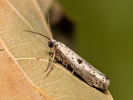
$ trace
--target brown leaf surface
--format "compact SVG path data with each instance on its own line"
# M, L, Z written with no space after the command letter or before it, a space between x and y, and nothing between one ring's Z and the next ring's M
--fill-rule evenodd
M3 46L5 46L1 39L0 40L1 48L3 49L0 49L0 100L22 100L20 99L25 100L45 100L47 99L43 97L31 84L24 75L20 68L19 67L11 57L8 53L9 52L5 50Z
M49 48L47 45L48 40L42 37L35 34L24 32L24 30L33 30L41 33L49 37L51 37L52 36L48 30L48 27L41 11L39 7L37 2L34 0L25 0L21 1L13 0L0 0L0 56L0 100L41 100L45 99L52 100L52 99L59 100L113 100L109 92L107 90L104 94L96 89L89 86L84 82L81 81L65 68L61 65L57 63L54 63L53 69L46 79L44 79L44 78L47 73L47 72L43 73L43 72L46 67L49 60Z

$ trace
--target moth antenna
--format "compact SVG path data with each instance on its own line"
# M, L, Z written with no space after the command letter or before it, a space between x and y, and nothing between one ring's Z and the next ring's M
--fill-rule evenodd
M28 30L24 30L24 31L36 34L40 35L48 39L48 40L52 40L51 39L44 35L43 34L32 31Z
M48 15L48 27L51 34L52 36L52 32L50 26L49 15L49 11L47 15ZM53 36L52 37L53 39Z

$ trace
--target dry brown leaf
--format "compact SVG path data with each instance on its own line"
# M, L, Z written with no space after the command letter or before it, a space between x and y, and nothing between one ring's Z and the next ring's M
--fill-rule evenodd
M0 49L0 100L22 100L20 99L25 100L48 100L40 94L39 91L36 90L27 79L21 70L18 64L14 61L9 53L8 52L10 51L6 50L6 49L5 45L1 39L0 40L1 47L2 47L4 48Z
M34 0L25 0L21 1L13 0L0 0L0 56L0 100L46 100L44 99L53 100L108 100L113 100L111 96L107 90L105 94L96 89L89 86L84 82L80 80L65 68L61 65L57 63L54 63L53 69L46 79L44 79L44 78L47 73L47 72L43 73L43 72L47 65L49 58L49 48L47 45L48 40L42 37L35 34L24 32L24 30L33 30L41 33L49 37L51 37L51 35L49 31L48 32L48 27L41 11L39 7L37 2Z

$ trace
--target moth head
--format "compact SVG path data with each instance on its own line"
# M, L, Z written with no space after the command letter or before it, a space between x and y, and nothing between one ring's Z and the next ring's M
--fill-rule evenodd
M48 42L48 46L51 48L53 48L56 42L56 40L52 39Z

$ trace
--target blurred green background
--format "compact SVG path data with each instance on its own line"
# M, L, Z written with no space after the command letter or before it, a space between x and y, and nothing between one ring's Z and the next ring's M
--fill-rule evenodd
M79 55L85 59L91 64L102 72L109 76L111 81L109 88L109 90L115 100L131 100L133 92L132 93L133 87L133 79L132 81L133 73L133 1L131 0L120 0L122 1L114 0L59 0L59 1L65 9L68 14L72 16L73 16L74 20L75 18L76 24L74 36L76 43L77 47L76 51L77 51Z

